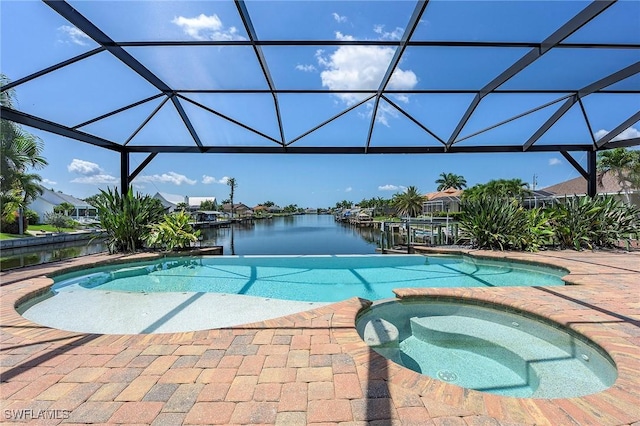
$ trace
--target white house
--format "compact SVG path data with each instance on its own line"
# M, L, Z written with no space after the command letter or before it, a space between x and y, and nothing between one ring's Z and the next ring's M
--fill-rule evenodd
M97 213L97 209L84 201L67 194L65 194L48 189L42 188L43 190L42 194L29 204L28 208L34 211L38 214L40 222L44 221L46 215L52 213L53 213L54 208L66 202L74 206L74 211L69 215L79 221L90 219L96 219Z
M189 209L191 211L199 210L202 203L202 202L207 201L211 202L215 204L216 202L216 197L193 196L188 196L184 198L186 198Z
M158 199L164 207L168 212L173 212L176 208L178 204L187 202L186 197L178 195L165 193L157 192L152 198Z

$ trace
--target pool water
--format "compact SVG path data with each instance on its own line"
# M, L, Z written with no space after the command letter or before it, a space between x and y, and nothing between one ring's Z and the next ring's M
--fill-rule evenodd
M358 332L372 349L400 365L430 377L466 388L505 396L541 398L565 398L592 394L604 390L613 384L617 376L615 365L604 351L582 336L572 333L558 325L554 325L512 312L460 302L382 302L362 314L357 323Z
M393 297L392 289L415 287L463 287L552 286L565 285L561 278L567 271L519 263L476 260L465 256L377 255L328 255L324 256L224 256L177 258L167 258L152 262L142 262L97 268L58 276L53 288L55 292L66 291L76 286L107 291L134 292L212 292L249 295L279 299L318 302L332 302L357 297L373 300Z

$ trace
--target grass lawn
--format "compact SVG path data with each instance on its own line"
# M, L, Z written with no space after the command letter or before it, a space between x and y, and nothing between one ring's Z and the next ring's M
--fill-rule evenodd
M42 231L50 233L57 233L59 232L54 226L46 224L39 225L29 225L27 231ZM33 237L34 236L27 233L23 235L3 233L0 233L0 240L16 239L19 238ZM77 229L71 228L62 228L60 232L72 232Z
M39 225L29 225L28 228L29 231L36 231L55 232L59 232L58 229L51 225L47 224L43 224ZM72 232L76 230L77 229L71 228L61 228L61 232Z
M19 238L31 237L30 235L24 234L26 235L21 235L4 233L0 233L0 240L18 239Z

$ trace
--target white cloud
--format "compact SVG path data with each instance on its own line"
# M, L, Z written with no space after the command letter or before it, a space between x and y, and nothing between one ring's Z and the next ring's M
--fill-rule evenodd
M333 12L332 15L335 21L339 23L344 23L347 21L347 17L346 16L342 16L337 13Z
M560 159L556 158L550 158L548 162L549 165L552 166L558 165L562 163Z
M90 37L77 28L73 26L68 25L64 25L57 28L58 32L61 33L65 40L58 40L66 43L70 42L78 45L85 46L89 45Z
M194 185L198 181L190 179L183 175L173 172L168 172L160 175L159 174L151 175L140 176L135 179L140 182L144 182L171 183L179 186L183 184Z
M97 185L102 184L119 184L119 179L113 176L106 174L96 174L94 175L81 177L71 180L72 183L93 184Z
M50 179L45 178L43 180L42 178L42 183L46 185L50 185L52 186L57 185L57 182L49 180Z
M406 188L402 186L392 185L393 184L389 184L381 186L380 187L379 185L378 190L383 191L400 191L400 190L404 191Z
M206 184L212 184L216 183L221 184L226 184L229 178L228 177L224 177L218 180L214 177L206 175L203 175L201 182L201 183Z
M377 90L384 76L395 53L395 49L391 47L375 46L341 46L330 54L320 48L315 54L317 62L321 69L320 75L323 87L333 90ZM398 65L392 75L387 88L394 90L411 90L417 85L418 79L414 71L402 69ZM393 109L380 103L376 120L385 125L389 126L389 118L397 116L397 112ZM350 106L355 104L365 98L366 94L339 93L335 95L346 104ZM355 40L352 36L336 32L336 40ZM405 94L394 97L402 102L408 102L408 98ZM383 31L382 26L376 29L382 37L392 37ZM374 105L369 105L369 118ZM403 30L397 29L401 34Z
M170 22L182 28L185 33L196 40L218 40L222 41L241 40L245 40L245 37L239 35L236 27L225 27L219 17L215 14L208 16L202 14L193 18L189 18L181 16L176 17Z
M92 184L96 185L103 184L119 184L119 179L111 175L105 173L103 169L98 164L88 161L77 159L73 159L71 163L67 166L67 170L71 173L82 175L70 181L73 183Z
M347 187L345 190L345 192L350 192L354 189L351 187Z
M91 162L83 160L77 159L73 159L71 163L67 167L69 172L78 174L86 176L91 176L99 174L104 171L98 164Z
M629 127L611 140L613 141L622 140L636 138L640 137L640 130L633 127ZM599 140L609 133L610 131L603 129L596 131L595 136L595 140Z
M313 72L317 70L315 66L310 64L304 64L306 65L299 64L294 68L297 70L307 72Z
M384 25L374 25L374 32L380 35L380 38L384 40L400 40L405 31L401 27L396 27L393 31L389 32L384 31Z

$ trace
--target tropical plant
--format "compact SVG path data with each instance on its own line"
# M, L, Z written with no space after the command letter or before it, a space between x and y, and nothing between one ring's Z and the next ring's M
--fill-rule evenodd
M56 212L46 213L44 217L45 223L55 227L57 232L62 232L63 228L73 228L73 221L66 215L62 213Z
M351 209L354 203L350 201L346 200L342 200L342 201L336 203L336 208L339 209L343 208L344 209Z
M502 179L492 180L484 184L478 184L464 191L462 198L466 199L482 197L491 197L515 199L521 202L523 198L531 194L531 192L527 183L518 178L513 179Z
M478 248L503 250L512 248L527 249L526 239L522 239L521 232L527 227L528 219L526 211L514 200L507 202L502 198L485 196L466 199L461 202L461 213L459 217L459 225L462 236L470 239L473 246Z
M236 187L237 189L237 184L235 178L228 178L227 180L227 184L230 188L230 198L229 196L231 207L231 216L233 219L234 215L234 194Z
M69 214L75 210L75 206L73 204L66 202L64 202L53 208L54 213L60 213L68 216Z
M95 194L91 196L85 198L84 201L91 206L96 207L96 204L97 200L100 196L100 194Z
M601 182L605 173L609 172L614 175L624 194L626 203L630 204L630 190L634 187L639 188L638 183L639 177L637 173L640 169L640 151L630 151L622 147L610 150L598 152L597 166L598 178Z
M148 225L150 231L145 237L145 243L150 247L154 247L169 251L177 249L190 247L191 243L197 242L200 235L200 230L194 230L190 223L191 219L190 215L182 210L173 214L165 215L159 223Z
M395 194L392 201L392 205L396 210L399 216L417 217L422 211L425 198L415 186L409 186L405 192Z
M185 202L181 202L176 204L176 210L185 211L189 209L189 205Z
M38 213L33 210L28 209L24 211L24 217L28 224L30 225L34 225L38 224L40 219Z
M110 253L121 252L133 252L142 248L146 236L149 232L148 225L159 222L163 216L164 209L160 201L148 195L134 194L131 188L124 194L120 194L117 190L106 189L106 191L102 190L96 201L96 206L100 220L101 226L107 234L106 244Z
M292 204L288 205L283 208L283 212L288 213L295 213L299 211L301 209L296 205L298 204Z
M47 162L42 155L44 144L40 139L22 130L20 126L13 122L2 119L0 125L0 210L2 214L2 225L13 224L20 214L16 215L16 211L20 212L43 191L39 185L41 178L38 174L26 173L29 168L38 169L46 166ZM10 89L1 93L0 102L3 107L13 107L14 91ZM0 86L6 85L9 81L6 76L0 73Z
M201 202L200 207L201 210L207 210L212 211L217 209L217 205L215 201L216 200L205 200Z
M463 176L452 173L444 173L444 172L440 174L440 177L434 182L438 185L437 187L437 191L441 191L449 188L460 189L458 190L465 188L467 185L466 180Z
M633 235L637 236L640 226L640 212L637 207L625 204L611 196L600 196L595 198L585 197L568 197L563 201L548 208L552 212L551 221L555 234L555 238L560 247L565 248L569 247L579 250L586 248L617 246L620 242L629 241Z

